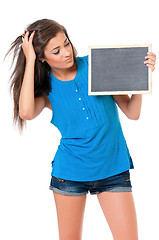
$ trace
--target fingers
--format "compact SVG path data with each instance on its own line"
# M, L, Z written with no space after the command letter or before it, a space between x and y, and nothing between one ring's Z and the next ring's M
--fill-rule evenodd
M27 41L28 43L28 38L29 32L27 31L26 33L22 34L22 41L23 43Z
M154 53L150 52L149 51L147 56L145 56L145 59L149 59L144 62L153 72L155 69L156 59L156 55Z
M156 60L150 59L148 60L147 60L143 63L148 64L148 63L151 64L155 64L156 62Z
M34 30L30 35L30 33L28 30L26 33L22 34L22 46L23 52L26 58L26 60L34 59L35 61L36 57L36 54L34 49L33 42L32 42L35 32Z
M32 42L35 32L35 31L32 32L30 36L29 38L29 36L30 32L28 31L26 31L26 32L22 34L22 41L27 40L25 41Z
M145 59L149 59L149 58L155 61L156 61L156 55L154 53L150 52L149 52L147 56L146 55Z
M33 31L30 36L29 39L30 42L32 42L35 32L36 31Z
M147 64L147 65L152 71L152 73L155 69L155 66L150 64Z
M150 52L146 53L150 56L152 56L156 57L156 55L152 52Z
M28 40L29 31L25 31L27 32L23 33L22 37L23 35L23 39L27 39Z

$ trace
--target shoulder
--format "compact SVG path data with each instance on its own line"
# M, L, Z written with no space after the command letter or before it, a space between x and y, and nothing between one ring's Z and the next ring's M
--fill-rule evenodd
M88 55L80 57L77 57L77 60L81 61L88 64Z

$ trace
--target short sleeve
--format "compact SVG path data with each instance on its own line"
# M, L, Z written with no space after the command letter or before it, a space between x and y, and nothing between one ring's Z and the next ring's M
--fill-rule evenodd
M88 64L88 55L80 57L79 57L81 61L82 61Z
M84 56L84 59L87 63L88 65L88 55Z

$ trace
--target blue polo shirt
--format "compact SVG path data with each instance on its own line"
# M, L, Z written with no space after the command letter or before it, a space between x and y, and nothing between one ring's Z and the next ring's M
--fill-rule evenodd
M111 95L88 95L88 56L77 57L76 64L77 62L77 73L74 79L69 81L62 81L58 79L50 72L50 80L52 89L48 95L52 108L52 116L51 123L60 131L61 135L60 143L52 161L52 171L51 175L63 179L75 181L93 181L103 179L120 173L128 170L134 167L123 133L120 122L116 104Z

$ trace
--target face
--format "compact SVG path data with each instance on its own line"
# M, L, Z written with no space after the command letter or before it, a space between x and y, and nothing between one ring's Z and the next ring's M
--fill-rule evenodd
M49 41L44 51L45 57L43 60L47 62L50 65L51 69L65 69L70 67L74 64L73 53L72 47L64 32L59 32L56 36Z

